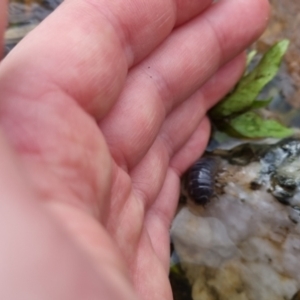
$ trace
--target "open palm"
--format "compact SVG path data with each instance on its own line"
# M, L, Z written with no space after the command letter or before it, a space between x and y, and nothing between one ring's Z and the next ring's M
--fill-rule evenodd
M169 253L169 227L177 205L180 176L203 151L209 136L209 123L205 114L234 84L243 72L244 58L242 51L260 34L267 22L268 4L267 0L229 0L211 4L209 0L129 0L106 1L102 0L67 0L35 30L28 35L0 64L0 119L2 131L0 142L1 167L0 174L1 210L0 231L2 241L0 282L6 287L0 289L1 299L135 299L136 295L141 299L171 299L172 295L168 281Z

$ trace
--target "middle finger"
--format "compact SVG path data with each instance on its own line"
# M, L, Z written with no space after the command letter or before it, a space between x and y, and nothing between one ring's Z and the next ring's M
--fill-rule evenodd
M237 0L233 1L222 1L212 6L199 17L176 30L155 52L131 71L119 100L107 116L99 124L106 138L112 154L118 165L126 169L132 169L145 154L154 141L166 117L175 107L192 94L219 68L239 53L259 36L266 24L268 9L268 2L260 0L246 1Z

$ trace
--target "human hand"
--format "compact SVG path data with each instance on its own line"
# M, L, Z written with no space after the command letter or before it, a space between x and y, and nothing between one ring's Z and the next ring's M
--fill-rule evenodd
M0 257L0 299L138 299L172 299L172 294L168 280L169 258L169 226L175 212L179 191L180 176L203 151L209 136L209 123L205 115L208 109L230 90L243 71L244 61L243 49L256 39L266 25L268 13L268 0L240 0L222 1L212 5L209 0L158 0L144 1L66 0L53 14L23 40L0 64L0 116L2 133L0 138L1 178L0 182L1 202L0 232L2 239Z

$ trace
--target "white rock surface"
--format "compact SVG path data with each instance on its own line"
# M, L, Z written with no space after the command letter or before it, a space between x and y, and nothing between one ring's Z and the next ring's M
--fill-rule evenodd
M264 181L260 189L254 190L250 189L250 182L256 179L262 167L259 162L253 162L245 167L235 166L226 166L224 161L222 168L226 169L219 177L217 181L223 181L223 194L212 198L210 203L205 207L197 206L190 203L180 209L174 221L171 230L171 235L174 246L193 289L193 300L215 299L222 300L228 299L235 300L291 300L300 287L300 233L299 212L290 206L284 205L274 198L268 191L271 187L269 181Z

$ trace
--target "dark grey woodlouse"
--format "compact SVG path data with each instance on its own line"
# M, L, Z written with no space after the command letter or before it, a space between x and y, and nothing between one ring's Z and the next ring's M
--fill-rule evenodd
M215 180L215 176L218 170L219 160L215 157L202 157L190 168L187 174L186 183L186 189L189 196L196 204L202 205L206 205L214 194Z

